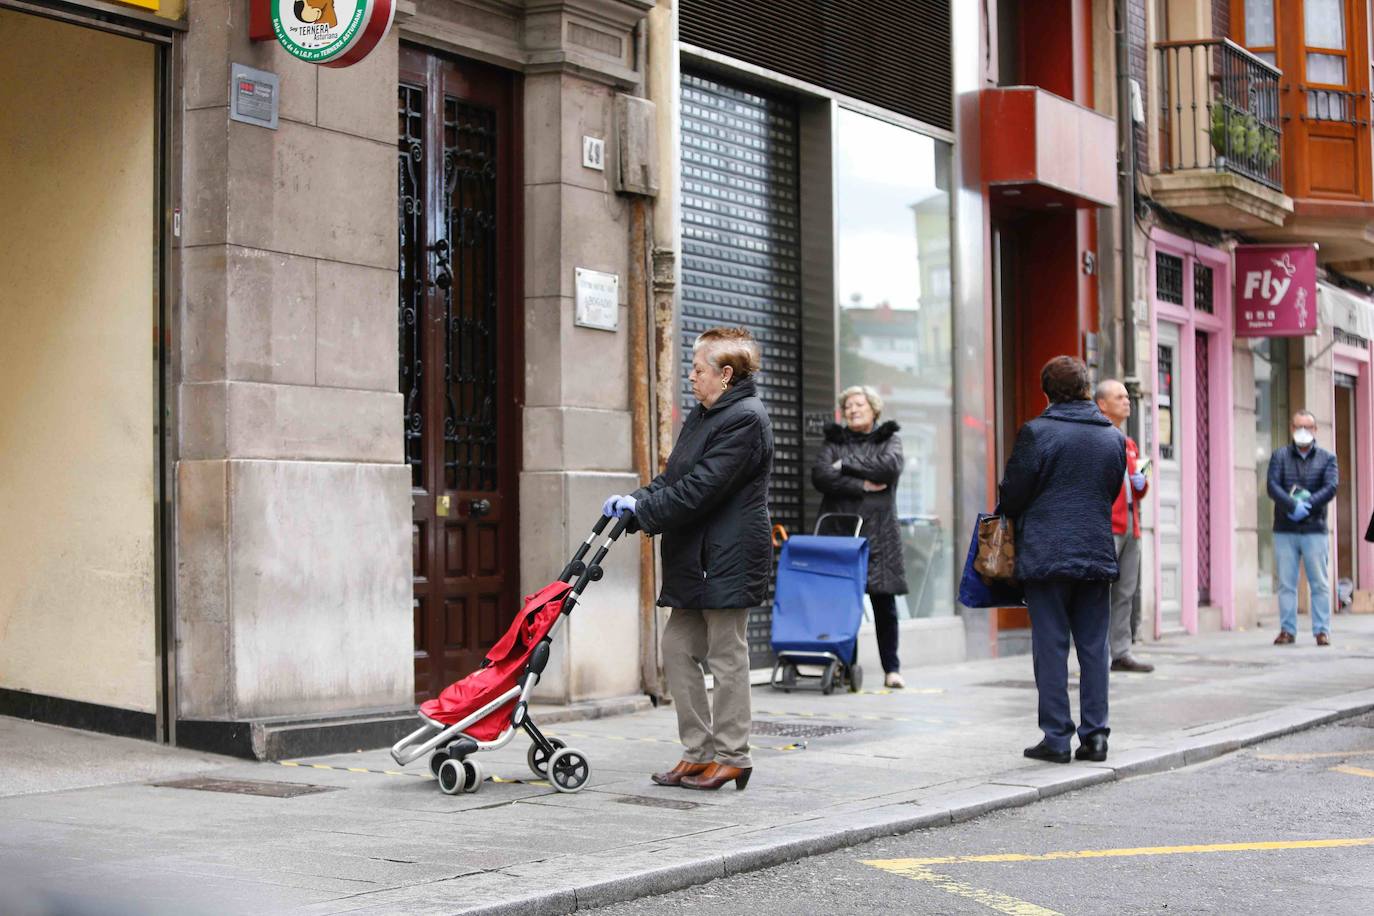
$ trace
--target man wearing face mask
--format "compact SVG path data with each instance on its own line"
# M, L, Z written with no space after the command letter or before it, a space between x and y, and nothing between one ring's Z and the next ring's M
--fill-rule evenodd
M1316 445L1316 419L1310 411L1300 409L1292 419L1292 443L1276 450L1270 458L1267 491L1275 504L1274 527L1274 549L1279 578L1279 606L1281 631L1274 641L1275 646L1295 643L1297 627L1297 588L1299 562L1305 567L1311 594L1311 624L1317 646L1328 646L1331 602L1328 572L1329 538L1326 523L1326 506L1336 495L1339 477L1336 455Z

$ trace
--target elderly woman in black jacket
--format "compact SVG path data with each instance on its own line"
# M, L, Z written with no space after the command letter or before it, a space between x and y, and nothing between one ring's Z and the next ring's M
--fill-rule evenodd
M878 393L868 386L852 386L840 394L839 404L847 425L827 424L824 432L826 441L812 470L812 483L822 495L820 513L858 514L863 520L861 534L869 540L869 556L867 589L873 609L877 639L887 688L904 688L898 653L898 627L895 596L907 594L901 537L895 505L895 490L905 462L897 422L889 421L877 424L884 405Z
M714 790L731 781L743 790L753 770L750 752L751 707L746 626L749 609L761 605L767 597L773 559L767 499L774 447L771 422L758 395L753 377L760 367L759 348L751 334L743 328L715 328L702 333L695 343L690 381L699 405L687 416L663 474L630 496L611 496L603 510L607 515L632 513L639 527L650 535L661 534L663 585L657 604L672 609L662 640L663 663L685 753L672 769L651 776L658 785ZM706 660L714 678L713 702L708 703L701 661Z
M1067 685L1067 657L1071 635L1081 667L1078 760L1103 761L1107 756L1110 584L1119 576L1112 524L1112 509L1126 472L1126 440L1089 398L1089 371L1081 361L1063 355L1048 361L1041 373L1042 388L1050 403L1045 412L1020 428L1000 489L1000 509L1014 522L1017 576L1023 583L1032 626L1032 648L1042 741L1023 753L1032 759L1068 763L1074 730Z

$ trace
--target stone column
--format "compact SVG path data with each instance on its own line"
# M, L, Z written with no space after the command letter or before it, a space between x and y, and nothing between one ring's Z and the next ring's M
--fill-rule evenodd
M184 93L183 300L179 315L176 628L179 716L184 720L240 721L408 706L413 696L409 473L402 463L402 400L397 390L396 37L352 69L330 70L294 60L273 42L250 43L242 0L199 0L190 7ZM231 62L268 70L280 75L280 127L275 131L228 120L227 104Z
M525 333L526 368L521 493L522 587L527 594L552 579L590 530L607 495L628 493L638 486L631 450L627 298L630 203L615 193L616 144L615 94L638 84L633 27L652 3L616 1L577 6L549 2L527 12L525 39L529 60L524 81ZM584 603L561 632L538 694L545 701L566 702L640 694L639 546L635 535L623 538L610 555L604 579L589 586ZM575 270L580 267L619 275L620 302L617 331L604 331L575 325ZM607 158L605 171L582 166L583 137L605 139Z

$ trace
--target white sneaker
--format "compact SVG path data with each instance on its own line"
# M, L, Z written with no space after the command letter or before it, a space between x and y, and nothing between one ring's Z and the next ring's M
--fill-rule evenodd
M885 679L885 686L888 688L900 689L905 687L905 683L901 675L896 672L891 672L886 674Z

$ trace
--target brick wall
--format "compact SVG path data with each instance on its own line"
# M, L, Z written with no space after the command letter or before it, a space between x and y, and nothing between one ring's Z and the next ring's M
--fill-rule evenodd
M1148 56L1146 20L1148 0L1127 0L1127 30L1129 46L1130 76L1140 87L1145 108L1148 113L1151 102L1147 88L1147 81L1146 77ZM1135 124L1135 161L1137 170L1147 164L1148 138L1146 124Z

